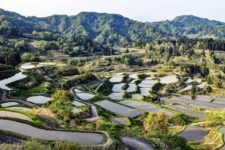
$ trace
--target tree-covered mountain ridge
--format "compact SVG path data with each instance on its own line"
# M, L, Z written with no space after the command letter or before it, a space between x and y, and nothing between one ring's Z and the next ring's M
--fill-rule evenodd
M150 41L156 40L164 38L177 38L181 37L198 38L204 38L225 39L225 23L223 22L211 20L190 15L179 16L172 20L161 21L157 22L140 22L121 16L123 15L102 13L90 12L82 12L77 15L72 16L62 15L55 15L47 17L26 17L14 12L6 11L0 8L0 35L9 36L21 36L26 34L30 34L34 31L57 32L69 37L76 35L83 35L88 37L100 43L105 44L111 46L134 46L144 44Z

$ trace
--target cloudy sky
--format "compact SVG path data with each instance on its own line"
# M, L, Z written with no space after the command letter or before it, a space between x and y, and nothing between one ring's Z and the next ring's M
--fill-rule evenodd
M225 22L225 0L0 0L0 8L8 10L17 12L23 15L30 16L47 16L55 14L60 14L75 15L80 12L85 11L103 12L120 14L129 18L141 21L157 21L161 20L172 19L180 15L195 15L201 17L217 20Z

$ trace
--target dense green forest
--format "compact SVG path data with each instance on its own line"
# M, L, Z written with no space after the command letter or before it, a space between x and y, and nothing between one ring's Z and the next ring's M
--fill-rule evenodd
M25 37L35 31L40 32L48 32L55 33L48 36L42 35L46 40L54 39L54 35L63 33L67 38L72 38L76 35L84 36L89 38L97 42L110 46L138 46L157 39L174 38L186 37L193 38L204 38L225 39L225 23L201 18L193 16L180 16L171 21L165 21L149 23L150 22L144 23L132 20L124 17L120 15L112 14L101 13L87 12L83 12L75 16L57 15L42 18L34 17L25 17L20 15L16 13L10 12L0 9L0 35L3 35L7 37Z
M43 18L33 17L25 17L16 13L11 12L0 9L0 63L5 64L14 65L14 66L21 62L38 61L40 55L46 55L51 51L60 52L72 57L81 56L112 55L119 53L114 47L118 46L123 47L137 47L144 48L147 50L156 50L160 53L166 53L168 58L168 59L172 56L187 54L191 56L194 49L215 50L225 50L225 23L205 19L192 16L180 16L171 21L167 21L148 23L143 23L128 19L120 15L89 12L84 12L75 16L57 15ZM125 63L135 63L131 61L129 56L129 59L125 58L118 59L117 61L128 61ZM142 64L141 60L136 59L137 63L141 66ZM219 63L215 57L215 62Z

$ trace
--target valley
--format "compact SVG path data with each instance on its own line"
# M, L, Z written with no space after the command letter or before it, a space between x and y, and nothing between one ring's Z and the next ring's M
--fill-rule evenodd
M45 149L60 150L131 150L135 149L148 150L224 150L225 122L225 48L224 32L225 23L193 16L180 16L171 21L153 22L143 23L126 18L120 15L89 12L84 12L75 16L57 15L46 17L27 17L0 9L0 150L41 150Z

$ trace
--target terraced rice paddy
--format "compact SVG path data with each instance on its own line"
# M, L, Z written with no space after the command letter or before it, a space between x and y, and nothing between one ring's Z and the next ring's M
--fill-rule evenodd
M134 149L143 150L154 150L154 148L149 144L139 139L132 137L121 137L122 142L126 144L127 145L128 145Z
M165 101L167 103L175 103L188 105L186 104L192 104L196 106L202 107L203 105L203 107L214 108L219 108L221 109L225 107L224 105L214 103L210 102L206 102L197 100L193 100L189 97L184 96L182 97L174 97L170 99L168 99L164 98L163 101Z
M7 86L9 84L13 82L15 82L19 80L21 80L27 77L27 76L20 72L11 77L0 81L0 88L6 90L11 91L9 90L13 90Z
M35 104L45 104L51 101L51 98L50 97L40 96L34 96L27 98L26 102L27 101Z
M6 109L13 110L25 111L29 111L31 109L24 107L18 107L14 106L16 107L9 107Z
M197 85L197 88L202 89L204 89L207 85L207 83L205 82L200 83L202 84Z
M28 121L32 121L32 119L25 115L19 113L7 111L1 111L0 109L0 117L14 118L19 119L20 119Z
M206 114L200 113L193 110L188 109L188 108L176 106L177 105L167 105L166 107L172 110L178 111L183 113L197 118L202 118L200 119L205 118L208 116Z
M207 114L201 113L194 109L194 107L198 107L202 109L221 109L225 108L225 103L222 102L224 101L213 100L214 98L210 96L200 95L197 96L195 100L192 100L190 96L187 96L185 95L181 97L174 97L170 99L162 98L162 102L163 101L169 104L180 104L178 105L164 105L169 109L184 113L185 114L198 118L202 119L207 117Z
M123 95L125 94L121 93L110 93L112 94L108 95L109 98L113 100L122 100L123 99Z
M87 93L77 93L76 95L82 100L89 100L94 98L95 96L93 94Z
M138 79L139 78L137 74L131 74L130 73L129 78L134 79Z
M212 103L224 105L225 107L225 97L213 97Z
M123 87L127 84L123 83L119 83L121 84L114 84L112 90L114 93L119 93L124 91Z
M137 91L137 85L135 84L129 84L127 90L126 88L126 92L131 93L133 93Z
M188 126L184 131L179 134L178 135L184 138L189 141L196 142L203 142L203 141L205 137L208 133L208 131L209 130L200 128Z
M81 99L82 100L86 100L84 101L89 100L90 100L94 98L95 96L95 95L90 93L84 92L78 89L73 90L75 91L77 97Z
M191 90L192 86L193 85L190 85L186 86L186 87L179 91L179 93L185 92Z
M215 100L224 101L225 101L225 97L214 97Z
M225 105L225 97L214 97L212 103L218 104Z
M41 67L55 65L55 63L39 63L33 64L35 63L25 63L23 64L22 64L20 68L24 70L32 69Z
M46 130L33 127L33 126L18 122L14 121L6 120L1 120L0 118L0 130L2 130L16 133L21 135L30 137L38 139L56 141L63 141L72 142L80 144L91 145L102 144L104 141L105 137L103 134L99 133L78 132L66 131L62 131Z
M94 104L96 104L109 111L114 113L118 115L132 118L137 116L141 114L142 112L139 111L135 109L128 107L115 103L105 100L106 101L101 101Z
M202 81L202 79L200 78L196 78L192 79L190 78L184 83L189 84L193 82L196 82L200 84Z
M137 109L141 111L149 113L152 112L164 112L168 115L172 115L172 113L156 106L152 104L144 102L139 101L125 100L123 101L121 101L120 104L121 104L132 107L133 108Z
M151 78L147 78L143 80L138 86L142 88L150 88L159 81L155 80L152 80Z
M225 101L214 100L212 103L218 104L225 105Z
M84 106L86 105L82 103L77 101L73 101L72 104L72 105L77 106Z
M111 121L116 124L128 125L129 123L128 119L126 118L112 118Z
M190 91L192 87L192 85L187 85L184 89L180 90L179 93L186 92L186 91ZM207 83L205 82L203 82L198 85L196 87L201 90L205 88L207 85Z
M1 106L2 107L6 108L4 107L10 107L19 105L19 103L15 102L5 102L7 103L2 103Z
M138 100L142 100L143 98L144 97L140 94L132 94L132 98Z
M213 99L213 97L205 95L199 95L194 99L198 101L211 102ZM190 99L190 95L189 97L186 97Z
M77 108L74 107L72 110L73 113L79 113L81 110Z
M124 77L123 73L117 73L116 75L112 77L109 81L113 83L118 83L122 82Z
M170 75L172 76L167 76L160 78L160 83L165 84L170 84L178 82L178 80L176 76L177 75Z
M149 90L150 92L151 88L140 88L141 95L145 96L149 96L150 95Z

